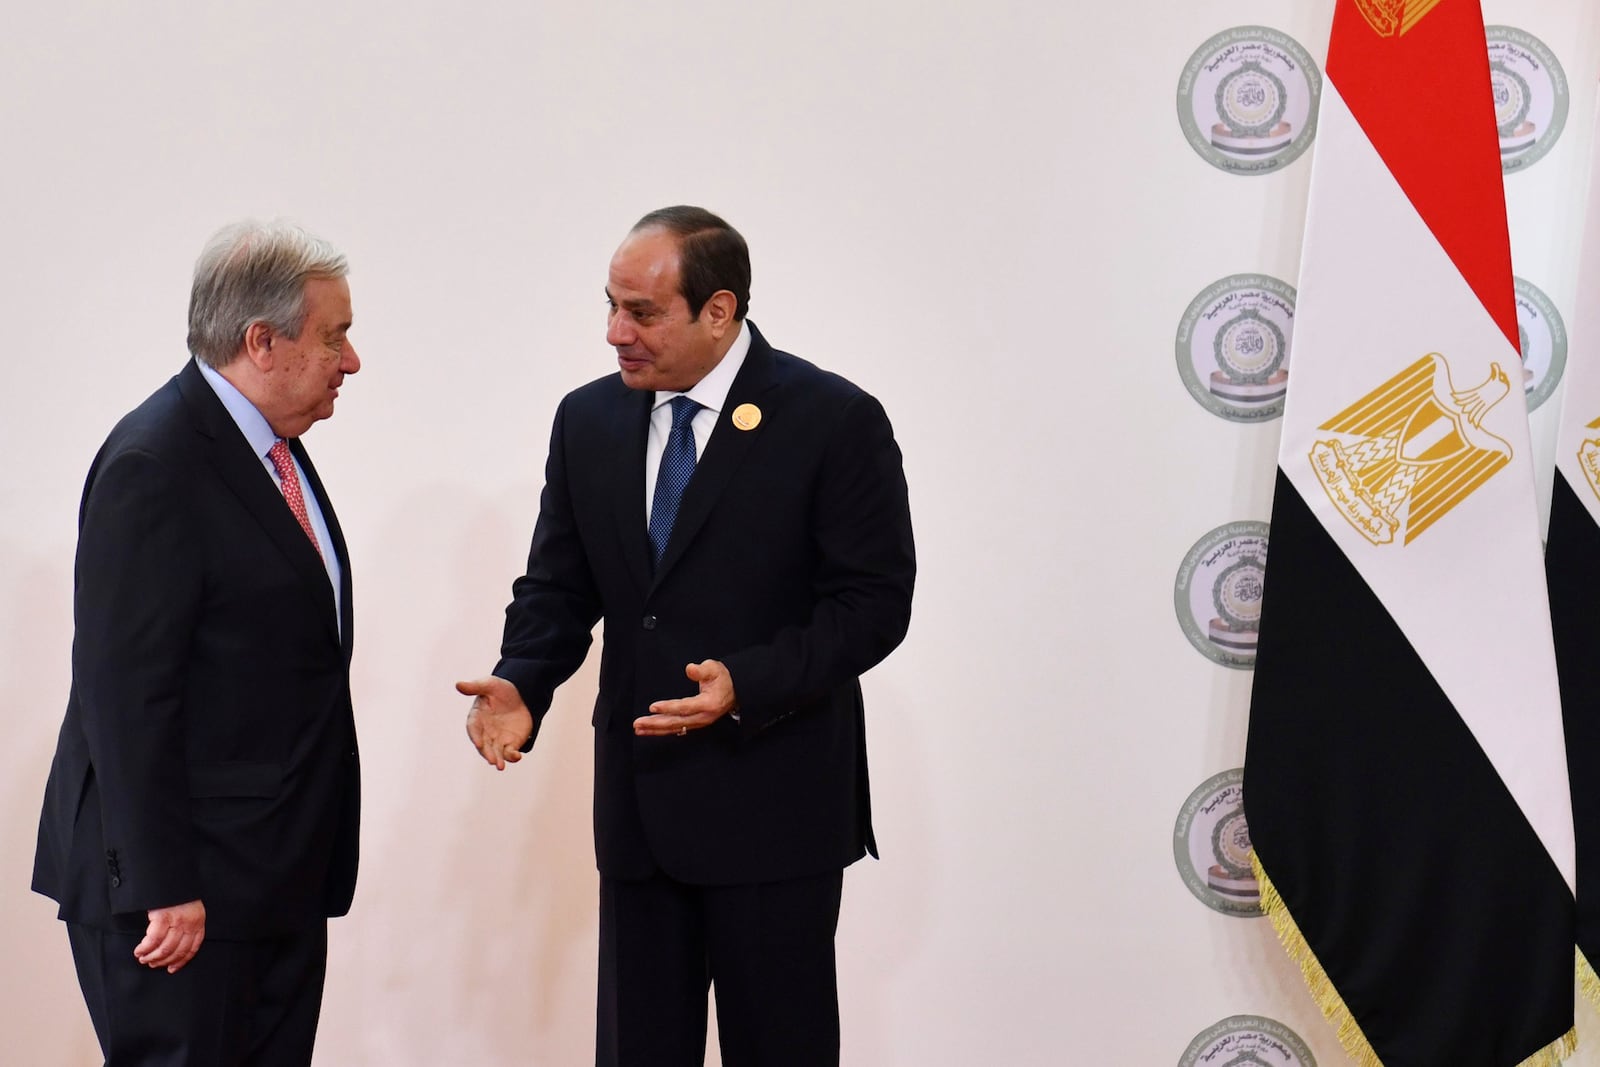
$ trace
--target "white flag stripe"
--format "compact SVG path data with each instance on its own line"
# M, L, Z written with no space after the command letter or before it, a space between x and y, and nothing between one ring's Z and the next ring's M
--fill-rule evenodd
M1424 223L1363 132L1330 78L1324 85L1297 308L1295 373L1285 412L1279 465L1321 522L1388 610L1485 752L1571 888L1575 882L1574 844L1559 697L1539 540L1531 455L1518 355ZM1482 430L1510 445L1512 461L1411 543L1373 544L1335 507L1309 460L1314 446L1342 435L1317 428L1429 353L1441 353L1450 367L1452 389L1460 393L1486 383L1496 362L1516 387L1481 415ZM1350 665L1353 700L1362 686L1382 687L1384 679L1362 677L1360 663Z
M1587 452L1586 442L1600 439L1600 428L1589 428L1588 423L1600 418L1600 300L1594 297L1600 290L1600 106L1595 112L1595 137L1589 177L1589 193L1578 275L1578 309L1569 331L1570 354L1563 384L1563 402L1556 442L1556 465L1596 523L1600 525L1600 494L1590 488L1592 479L1600 477L1600 457L1595 457L1593 468L1586 470L1579 453Z

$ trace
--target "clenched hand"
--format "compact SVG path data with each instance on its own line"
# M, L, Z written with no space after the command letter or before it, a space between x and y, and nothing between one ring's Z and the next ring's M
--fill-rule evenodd
M182 904L149 910L146 935L134 949L135 960L144 965L153 968L165 968L169 974L176 973L194 957L205 938L205 907L199 899Z

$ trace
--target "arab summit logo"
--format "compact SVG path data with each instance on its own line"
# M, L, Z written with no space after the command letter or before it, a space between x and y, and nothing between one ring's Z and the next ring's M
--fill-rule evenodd
M1316 1061L1309 1047L1296 1033L1280 1022L1260 1016L1238 1015L1223 1020L1197 1035L1190 1043L1178 1061L1178 1067L1260 1067L1265 1064L1274 1067L1316 1067Z
M1259 628L1270 527L1264 522L1244 521L1225 524L1207 533L1189 550L1180 566L1174 584L1174 605L1180 626L1192 646L1216 664L1235 669L1253 669Z
M1353 527L1375 545L1391 544L1402 533L1407 545L1506 466L1513 454L1509 443L1481 427L1485 414L1509 394L1512 382L1498 363L1491 363L1487 380L1469 389L1455 390L1445 359L1431 352L1320 427L1343 437L1315 442L1309 454L1312 469L1332 503Z
M1554 52L1537 37L1510 26L1489 26L1485 29L1490 65L1491 87L1504 174L1510 174L1532 165L1551 151L1562 135L1569 111L1570 93L1566 75Z
M1294 39L1271 28L1251 25L1225 30L1202 44L1191 56L1180 75L1177 94L1178 117L1187 142L1204 159L1216 168L1237 175L1265 174L1283 167L1304 153L1314 137L1322 77L1309 53Z
M1211 284L1193 299L1183 314L1176 337L1177 368L1188 391L1207 410L1230 421L1244 423L1271 420L1281 416L1289 378L1289 355L1295 312L1296 290L1284 282L1261 274L1235 274Z
M1530 414L1551 397L1562 378L1566 365L1569 345L1564 320L1552 300L1534 284L1517 276L1514 281L1520 352L1522 361L1522 378L1527 398L1527 407Z
M1253 850L1243 809L1243 769L1234 769L1216 774L1197 787L1186 799L1175 822L1173 833L1174 858L1181 878L1195 898L1216 912L1235 917L1260 917L1260 890L1251 863Z

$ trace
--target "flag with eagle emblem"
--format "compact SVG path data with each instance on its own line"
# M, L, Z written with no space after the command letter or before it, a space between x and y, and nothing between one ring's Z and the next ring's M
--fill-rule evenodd
M1572 1046L1575 845L1560 704L1538 526L1498 144L1484 27L1478 0L1337 0L1325 74L1298 291L1294 361L1284 415L1246 755L1244 803L1265 910L1352 1058L1365 1067L1555 1067Z

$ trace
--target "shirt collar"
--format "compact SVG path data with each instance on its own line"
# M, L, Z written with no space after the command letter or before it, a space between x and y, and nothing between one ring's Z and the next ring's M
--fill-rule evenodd
M258 457L265 457L278 438L263 415L236 387L216 370L197 359L195 364Z
M751 341L751 332L740 321L738 335L727 353L704 377L689 390L684 392L655 391L652 411L678 396L687 396L703 407L719 414L726 402L727 396L750 347Z

